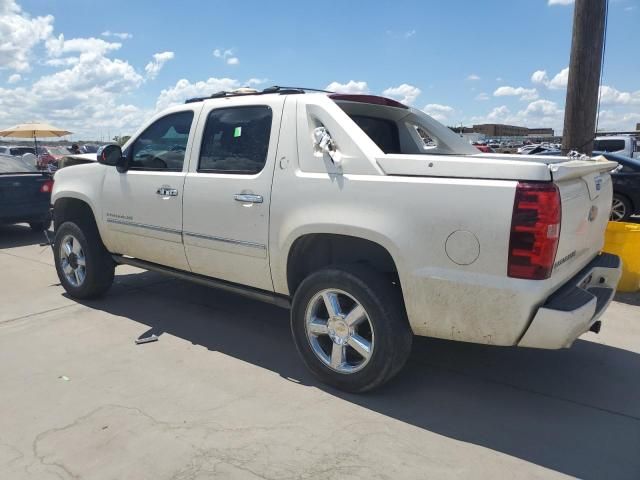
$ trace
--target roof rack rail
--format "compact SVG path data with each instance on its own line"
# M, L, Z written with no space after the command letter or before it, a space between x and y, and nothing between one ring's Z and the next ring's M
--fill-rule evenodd
M220 91L205 97L196 97L185 100L185 104L199 102L209 99L221 98L238 96L271 94L276 93L283 95L290 94L303 94L308 91L311 92L334 93L333 92L325 90L301 87L291 87L279 86L274 86L268 87L260 91L248 91L248 87L244 87L231 91Z

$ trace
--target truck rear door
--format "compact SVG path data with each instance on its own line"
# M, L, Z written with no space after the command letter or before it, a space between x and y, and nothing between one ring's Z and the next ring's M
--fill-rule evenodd
M227 106L218 102L203 107L195 138L201 139L194 146L190 168L185 181L183 235L186 253L192 272L269 291L273 290L268 254L269 214L273 174L276 159L282 112L287 96L234 98L233 106Z

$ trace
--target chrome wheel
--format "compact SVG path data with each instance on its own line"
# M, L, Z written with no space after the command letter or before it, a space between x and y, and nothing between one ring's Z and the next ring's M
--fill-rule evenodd
M78 240L72 235L66 235L60 244L60 264L63 272L66 279L72 286L77 287L81 286L84 282L86 277L86 260L84 252Z
M610 220L615 221L621 221L625 218L626 214L626 206L623 201L618 198L614 197L612 203L612 207L610 215Z
M305 328L308 340L316 356L328 367L340 373L353 373L362 369L370 361L374 347L374 330L368 315L362 305L353 297L344 291L335 289L327 289L319 292L312 298L307 307L305 317Z

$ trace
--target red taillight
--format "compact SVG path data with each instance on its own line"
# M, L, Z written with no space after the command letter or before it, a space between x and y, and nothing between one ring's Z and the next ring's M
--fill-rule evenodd
M42 183L40 187L40 192L43 193L50 193L52 192L53 184L53 180L49 179Z
M520 182L517 186L513 210L508 261L508 277L536 280L546 279L550 277L555 259L560 235L561 213L561 203L558 188L553 183L524 183Z

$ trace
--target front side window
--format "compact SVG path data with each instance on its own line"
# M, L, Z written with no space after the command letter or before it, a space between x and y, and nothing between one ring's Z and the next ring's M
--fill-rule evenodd
M193 111L184 111L171 114L161 118L148 127L135 141L131 147L130 154L130 168L136 170L182 171L183 167L187 144L193 118Z
M244 107L223 108L211 111L208 117L202 141L198 170L199 172L249 174L257 174L262 170L266 162L270 138L272 121L272 110L266 106L248 106Z

